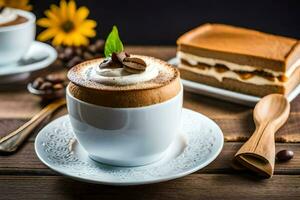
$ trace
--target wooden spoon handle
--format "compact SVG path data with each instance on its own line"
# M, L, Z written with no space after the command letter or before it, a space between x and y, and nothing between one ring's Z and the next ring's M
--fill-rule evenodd
M270 158L272 162L274 158L275 148L274 138L275 132L278 130L270 123L262 123L257 127L255 131L245 144L243 145L236 155L244 153L252 153L266 158Z
M64 99L60 99L48 105L44 108L38 113L30 120L16 130L12 132L4 137L0 139L0 151L10 153L16 151L18 148L34 129L51 114L60 107L66 104L66 100Z
M245 144L241 148L237 153L235 157L241 164L254 171L266 177L271 177L273 173L274 166L275 160L275 142L274 133L278 130L270 123L263 123L258 126L253 134Z

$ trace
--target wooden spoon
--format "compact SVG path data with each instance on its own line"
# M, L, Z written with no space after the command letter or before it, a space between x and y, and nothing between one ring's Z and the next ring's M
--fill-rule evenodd
M1 138L0 139L0 152L11 153L17 150L18 148L23 142L32 132L40 123L55 111L62 106L66 105L66 99L62 98L51 103L44 108L38 113L30 120L16 130L5 136Z
M283 95L277 94L271 94L261 99L257 104L254 109L253 115L256 128L255 132L253 134L249 139L240 149L236 154L235 158L240 164L249 169L256 172L261 175L265 177L269 178L273 175L275 158L275 133L287 120L289 115L290 109L290 105L287 99Z

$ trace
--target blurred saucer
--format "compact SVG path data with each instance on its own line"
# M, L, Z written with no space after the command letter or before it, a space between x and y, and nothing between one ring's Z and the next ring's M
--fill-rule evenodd
M29 78L30 77L30 73L39 70L43 69L47 67L55 61L57 57L57 53L55 49L49 45L47 44L36 41L34 41L28 51L26 55L19 61L18 62L4 65L0 65L0 84L6 84L18 82L23 81Z

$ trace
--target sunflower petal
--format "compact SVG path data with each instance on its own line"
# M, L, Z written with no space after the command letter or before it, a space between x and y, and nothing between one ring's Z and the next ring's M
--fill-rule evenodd
M89 37L95 37L96 35L96 31L92 29L79 28L81 29L79 30L82 35Z
M79 22L83 21L88 17L89 13L89 11L87 7L81 7L77 10L76 15L76 20L80 21Z
M54 14L56 13L51 12L53 11L47 10L46 9L45 14L48 18L52 20L56 23L58 24L60 22L59 18L60 17Z
M50 11L56 16L58 16L56 17L60 19L61 17L60 12L60 8L56 5L52 4L51 6L50 4Z
M79 35L79 37L80 45L87 46L89 44L89 40L85 37L81 35Z
M85 46L89 44L89 40L84 36L80 34L74 34L73 39L74 37L74 44L77 46L81 46L81 45Z
M65 35L63 32L61 32L57 34L54 38L52 42L52 43L54 46L58 46L62 44L65 39L66 36Z
M41 41L46 41L54 37L58 32L58 30L53 28L50 28L44 31L38 35L37 39Z
M84 20L86 21L82 22L81 26L80 24L81 27L93 29L94 28L97 26L97 22L93 20Z
M71 0L68 4L68 18L70 19L74 19L74 18L76 11L76 5L75 1Z
M44 27L49 27L53 26L53 25L52 21L47 18L42 18L38 20L37 23L39 26Z
M73 43L72 38L71 36L70 38L70 34L67 34L64 40L64 44L68 46L72 46Z
M60 14L61 18L63 21L68 19L67 12L67 4L65 0L61 0L63 1L60 1Z

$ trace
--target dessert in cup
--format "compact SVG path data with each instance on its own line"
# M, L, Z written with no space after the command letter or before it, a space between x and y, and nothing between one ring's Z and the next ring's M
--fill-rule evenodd
M36 19L34 14L30 12L11 8L5 8L1 7L0 10L0 59L0 65L3 65L11 63L16 62L22 58L27 51L34 40L35 34L35 21Z
M178 70L161 60L148 56L134 55L130 55L124 52L122 43L120 41L115 27L107 39L105 49L106 58L95 59L78 64L69 71L68 77L71 81L67 88L67 103L70 120L77 140L88 153L91 158L97 161L108 164L123 166L133 166L144 165L159 160L164 154L175 138L180 129L181 121L181 114L183 90L181 84ZM110 47L120 46L116 49Z

